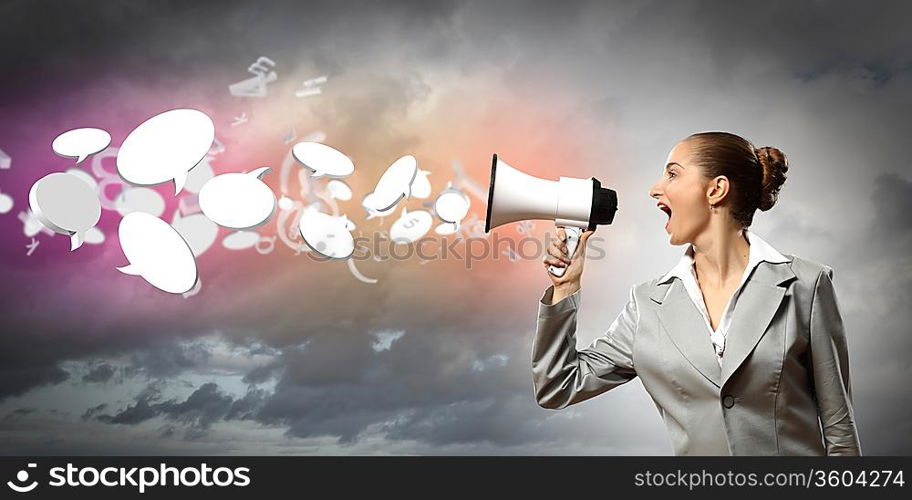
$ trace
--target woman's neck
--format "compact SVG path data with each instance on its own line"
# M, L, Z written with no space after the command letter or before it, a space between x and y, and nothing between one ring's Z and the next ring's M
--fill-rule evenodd
M749 245L744 236L742 229L720 224L711 226L697 237L693 243L695 271L701 283L722 288L729 280L740 280L749 259Z

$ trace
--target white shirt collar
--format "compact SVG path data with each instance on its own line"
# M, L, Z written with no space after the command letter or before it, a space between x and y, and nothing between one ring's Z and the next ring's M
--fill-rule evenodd
M761 262L780 263L791 261L779 252L773 247L759 236L745 228L743 233L749 245L749 256L747 269L752 269ZM694 261L694 251L692 245L688 245L688 247L678 263L668 272L659 279L658 283L663 283L674 276L684 280L686 275L691 274Z

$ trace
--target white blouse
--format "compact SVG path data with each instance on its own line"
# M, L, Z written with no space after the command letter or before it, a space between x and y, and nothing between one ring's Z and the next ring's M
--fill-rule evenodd
M681 279L691 299L704 318L712 342L717 354L717 360L721 365L721 357L724 350L726 337L736 303L744 284L755 267L762 261L774 263L788 262L788 259L756 234L744 229L743 234L749 245L749 257L739 285L730 298L716 330L712 329L709 316L695 272L693 257L694 253L693 246L689 244L685 253L675 267L659 279L659 283L671 277L675 276Z

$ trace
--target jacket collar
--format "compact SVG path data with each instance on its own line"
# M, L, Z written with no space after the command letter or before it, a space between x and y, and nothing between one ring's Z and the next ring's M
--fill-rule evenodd
M684 258L668 273L657 281L649 297L661 306L657 312L663 329L684 357L708 380L721 389L761 339L779 307L786 292L786 285L797 277L791 269L791 258L781 254L756 235L745 232L751 246L749 261L754 260L756 267L744 285L732 318L729 340L720 366L702 316L685 290L680 272L690 272L692 264L692 253L689 262Z
M742 233L749 246L749 254L747 268L752 269L761 262L780 263L788 262L791 260L782 254L758 235L745 228ZM672 278L677 277L683 280L692 274L694 262L694 250L692 245L689 245L676 265L658 280L659 284L666 282Z

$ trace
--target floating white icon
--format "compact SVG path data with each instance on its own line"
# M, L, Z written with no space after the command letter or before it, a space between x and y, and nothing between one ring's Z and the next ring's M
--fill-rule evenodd
M328 182L326 188L332 198L346 201L352 199L352 192L349 186L342 181L333 179Z
M31 211L44 226L57 233L71 236L71 251L80 247L84 240L84 232L94 226L100 218L101 206L96 193L82 180L67 173L58 172L47 175L34 183L29 191L29 200Z
M316 142L301 142L296 144L292 149L292 155L296 160L314 171L310 176L316 178L323 176L341 178L352 174L354 170L354 165L351 159L339 151L329 146Z
M216 176L204 185L199 194L199 207L209 219L222 226L235 229L247 229L261 225L271 218L276 208L276 197L269 187L260 178L272 169L269 167L262 167L248 173L228 173Z
M78 158L76 162L78 165L90 155L100 152L109 146L111 141L111 136L107 131L95 128L80 128L65 132L56 137L52 144L52 148L58 156Z
M153 189L144 187L135 187L125 186L115 200L115 209L122 215L138 211L148 213L156 217L161 216L165 208L165 201L159 193Z
M299 230L306 244L315 252L325 257L335 259L348 259L354 251L354 241L349 228L353 226L346 216L336 216L324 213L312 205L305 208L299 222Z
M410 212L404 207L401 216L392 225L390 231L391 240L398 244L406 244L416 241L426 234L431 228L433 221L433 217L429 212L422 210L418 210Z
M463 193L457 189L449 187L438 195L435 201L435 212L440 219L446 222L456 224L457 228L459 223L466 215L470 206L470 199Z
M417 159L411 155L405 155L390 165L379 180L369 200L364 204L369 211L384 212L395 206L401 199L410 197L411 185L417 174Z
M187 180L188 172L204 159L211 147L215 138L213 121L205 114L195 109L175 109L158 114L142 123L128 135L119 149L117 160L117 171L123 179L135 185L148 186L160 184L173 179L175 184L175 195L179 193Z
M261 239L260 235L256 232L252 231L236 231L231 233L223 238L222 243L223 247L230 250L243 250L257 246Z
M143 212L134 212L122 217L118 231L121 247L130 264L116 269L126 274L140 276L152 285L165 292L176 294L183 294L193 289L199 279L194 255L189 245L173 227L160 219Z

